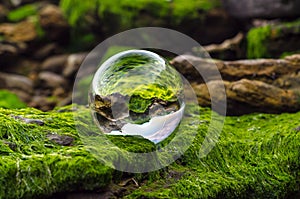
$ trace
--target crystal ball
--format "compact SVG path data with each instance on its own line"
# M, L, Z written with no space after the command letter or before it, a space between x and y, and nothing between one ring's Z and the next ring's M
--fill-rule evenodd
M113 135L123 135L141 136L155 143L159 143L172 134L182 119L185 105L184 101L183 82L180 74L163 58L157 54L146 50L127 50L113 56L100 65L93 78L89 94L89 105L94 121L103 133Z

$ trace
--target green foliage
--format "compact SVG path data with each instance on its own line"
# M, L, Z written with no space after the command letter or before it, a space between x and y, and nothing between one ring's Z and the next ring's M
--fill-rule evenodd
M14 10L10 11L7 17L9 21L15 22L20 21L30 16L38 14L37 13L37 5L35 4L28 4L23 6L22 6Z
M19 99L16 95L16 94L10 92L6 90L0 90L0 107L4 108L8 108L12 109L15 108L25 108L26 106L26 104Z
M248 32L247 37L247 57L250 58L254 58L269 57L269 55L267 49L267 43L269 36L270 38L271 30L271 26L267 25L262 27L253 28Z
M72 0L61 0L60 2L60 6L65 13L65 14L67 17L70 25L74 26L78 25L80 18L82 21L82 19L87 13L95 11L96 7L97 1L90 1Z

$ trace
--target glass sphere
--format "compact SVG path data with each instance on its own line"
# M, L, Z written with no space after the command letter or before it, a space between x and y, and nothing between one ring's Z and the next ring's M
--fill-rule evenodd
M181 121L185 107L184 100L182 79L179 73L164 59L158 55L152 52L144 50L128 50L117 54L111 57L100 66L94 76L89 94L89 106L92 112L94 121L103 133L114 135L139 135L155 143L157 143L168 137L174 131Z

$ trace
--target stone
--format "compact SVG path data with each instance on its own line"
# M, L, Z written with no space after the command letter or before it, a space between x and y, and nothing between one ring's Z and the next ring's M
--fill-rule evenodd
M0 56L15 56L19 54L20 54L20 53L22 49L18 46L20 45L16 45L12 43L6 42L0 42ZM26 46L25 44L24 48Z
M18 43L19 42L27 42L35 40L38 36L35 23L31 20L25 20L18 23L6 23L0 24L0 35L1 33L6 41L14 42Z
M300 109L299 96L295 92L287 90L281 89L272 85L260 81L243 79L235 82L219 81L211 81L206 84L212 87L214 91L213 96L214 94L217 100L215 103L223 103L222 98L218 98L218 90L223 84L225 85L227 101L227 115L238 115L251 113L256 112L274 113L289 112L294 112ZM210 95L205 84L201 84L194 87L200 104L206 106L211 106Z
M29 101L28 106L32 107L37 108L43 111L47 111L51 110L55 107L56 103L52 101L51 101L45 96L44 96L37 95L32 97L30 103Z
M243 19L244 18L278 18L295 17L299 17L300 15L300 1L296 0L222 0L223 5L229 14L235 17Z
M281 88L288 89L296 91L298 90L299 92L300 80L300 73L298 72L294 72L296 73L290 73L292 74L285 75L275 80L273 84L274 85Z
M30 94L33 93L33 82L27 77L20 75L5 73L0 72L0 88L7 89L13 89L20 90L26 92Z
M64 54L62 55L58 55L52 56L48 58L42 63L41 68L43 71L47 71L56 73L61 74L64 69L66 64L68 60L69 55Z
M41 26L46 33L47 37L49 37L51 40L65 42L68 40L69 36L69 27L68 23L64 17L62 12L58 6L52 4L48 4L42 8L39 12L39 19Z
M178 71L189 80L197 95L200 106L211 106L211 102L210 95L214 95L217 104L225 101L219 94L219 90L223 84L223 81L218 81L211 68L213 65L217 67L224 81L227 97L227 113L230 115L239 115L254 112L280 113L283 112L292 112L300 110L299 94L300 84L300 55L296 54L282 59L260 59L248 60L226 61L204 59L190 55L182 55L174 58L171 62ZM195 66L201 71L207 74L205 83L194 67ZM214 93L208 93L207 84L214 90Z
M216 80L218 78L215 74L215 70L211 67L216 65L219 61L204 59L191 55L182 55L175 57L170 63L188 80L192 82L203 83L204 81L202 77L199 73L195 68L194 66L195 66L201 71L205 72L205 73L209 75L206 77L208 81L212 80Z
M68 77L66 78L73 77L74 77L82 63L84 59L87 55L87 53L78 53L76 54L72 54L68 56L67 60L66 65L63 71L63 76Z
M26 123L27 124L36 124L42 126L44 125L44 121L37 119L26 118L21 116L11 116L15 119L17 119L22 121Z
M217 66L218 69L223 79L223 80L232 81L239 80L244 78L256 80L260 80L267 83L273 84L275 80L283 76L298 72L300 68L300 54L296 54L283 59L259 59L247 60L227 61L213 60L209 59L205 59L191 55L183 55L175 57L170 63L182 74L188 79L194 82L203 83L203 79L195 70L194 66L201 70L206 72L210 76L206 77L208 81L217 79L213 74L212 66Z
M55 43L49 43L44 45L34 53L34 58L39 59L39 60L44 59L48 57L49 57L54 54L61 53L61 50L59 46Z
M66 80L61 76L52 72L41 72L40 74L39 72L38 78L39 82L39 86L42 88L51 88L53 89L58 87L62 87L67 88L68 86L68 84Z
M46 137L53 142L60 145L65 146L70 146L74 140L75 139L71 137L66 135L59 135L54 133L50 133L49 135L48 133Z

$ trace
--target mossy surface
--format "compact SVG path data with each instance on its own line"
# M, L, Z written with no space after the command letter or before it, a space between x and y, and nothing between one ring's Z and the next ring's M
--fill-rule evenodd
M168 171L164 173L164 177L149 183L130 194L125 198L284 198L299 190L300 143L299 120L300 113L294 114L283 114L279 115L255 114L238 117L227 117L224 128L219 141L211 152L205 157L200 159L197 154L205 132L207 125L203 122L196 139L193 144L180 160L168 167Z
M247 37L247 42L248 40L247 47L247 57L250 58L256 58L267 57L269 56L268 53L266 45L266 43L270 36L271 32L271 26L267 25L268 26L265 26L257 28L253 28L248 32Z
M300 158L300 138L299 121L300 113L274 115L270 114L254 114L237 117L226 117L224 128L219 140L211 152L205 158L199 158L199 151L207 131L211 114L210 110L201 108L200 113L199 124L191 125L188 120L182 124L186 134L197 130L197 135L193 143L183 156L167 167L151 174L135 175L135 179L142 185L138 189L125 192L125 198L284 198L299 190ZM0 109L0 198L38 198L60 192L65 192L95 190L102 190L114 181L119 181L123 174L105 166L85 150L77 132L73 119L74 114L79 113L82 123L76 124L77 128L85 128L91 121L84 121L85 114L89 114L88 108L75 106L62 108L49 112L43 112L30 108L16 110ZM156 146L142 138L110 136L109 139L119 147L134 152L143 152L152 151L165 145L171 140L172 136ZM68 136L74 139L70 145L63 147L47 137L48 133ZM37 119L43 121L40 125L27 122L19 118ZM105 155L117 158L121 154L110 154L108 149L103 148ZM195 116L191 107L189 117ZM100 132L88 132L95 135Z
M220 6L220 0L200 0L196 1L192 0L175 0L171 1L151 0L124 0L120 1L116 0L104 1L100 0L94 1L65 0L64 0L60 0L60 6L65 13L67 18L69 22L72 26L77 26L81 24L84 20L84 16L89 13L98 15L104 24L111 22L118 23L113 26L119 26L125 28L130 28L136 25L134 21L139 21L138 19L140 15L144 13L148 14L154 18L170 19L174 23L178 23L188 16L188 17L193 18L198 17L199 13L198 11L200 10L204 11L209 10L215 7Z
M247 58L266 58L275 57L278 55L274 55L273 48L275 48L275 50L280 52L279 55L288 54L292 52L299 51L298 45L294 43L295 46L293 47L293 43L288 47L283 48L285 43L290 44L288 41L294 34L298 39L300 32L300 20L290 22L284 22L274 25L269 24L264 26L251 28L247 35ZM283 44L281 46L277 46L277 45ZM272 47L273 44L276 47ZM280 43L281 39L283 41ZM278 43L276 46L276 41ZM277 54L279 52L275 52Z

